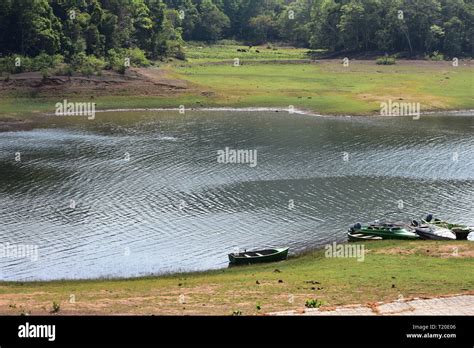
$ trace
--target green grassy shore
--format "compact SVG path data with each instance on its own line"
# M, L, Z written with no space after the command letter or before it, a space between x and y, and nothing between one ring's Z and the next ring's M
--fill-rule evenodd
M379 301L392 301L400 298L425 297L465 293L474 293L474 243L465 241L441 242L431 241L384 241L365 244L365 256L363 262L353 258L326 258L324 250L314 251L282 262L194 273L168 275L133 279L56 281L46 282L0 282L0 313L6 315L32 314L47 315L52 312L53 302L58 304L56 314L106 314L181 315L230 315L234 314L253 315L292 309L303 310L308 299L322 301L322 310L345 304L369 304Z
M286 48L268 49L264 47L254 47L247 52L237 52L238 49L249 49L242 46L193 46L187 47L188 62L178 61L163 63L149 69L157 69L167 79L186 82L190 88L177 93L171 92L160 95L142 95L132 88L127 91L126 84L120 92L107 94L107 87L93 99L98 109L178 107L183 104L186 108L205 107L279 107L286 108L290 106L322 114L368 115L380 113L380 103L389 101L419 103L421 111L474 109L474 70L471 60L461 60L458 67L454 67L450 61L413 61L399 60L396 65L377 65L375 59L363 60L350 60L347 68L338 60L319 60L313 63L309 60L305 49ZM54 104L66 97L70 101L90 101L86 91L75 93L73 89L66 93L56 90L51 94L38 92L26 94L21 90L0 95L0 115L22 118L39 113L54 112ZM239 58L239 66L234 66L234 58Z

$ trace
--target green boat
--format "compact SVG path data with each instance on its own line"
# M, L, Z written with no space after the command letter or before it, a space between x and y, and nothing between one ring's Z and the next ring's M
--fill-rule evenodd
M347 233L349 241L353 242L370 241L374 241L383 240L383 238L382 237L368 234L359 233L350 231L350 232Z
M426 218L421 221L426 224L431 224L439 227L446 228L450 230L456 235L456 239L459 240L466 240L468 235L471 231L471 228L465 225L459 224L454 224L437 218L433 218L433 214L428 214Z
M413 240L421 238L416 234L414 228L408 225L399 223L382 223L377 222L366 225L363 225L359 223L354 224L356 225L351 226L348 232L349 241L375 240L386 239L392 239Z
M280 248L259 250L251 251L247 251L236 253L232 253L228 254L229 260L231 265L243 265L259 263L274 262L283 260L287 259L288 255L289 247L285 248Z

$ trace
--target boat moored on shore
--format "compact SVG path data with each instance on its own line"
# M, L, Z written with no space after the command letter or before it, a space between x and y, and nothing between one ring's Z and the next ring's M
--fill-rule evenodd
M233 253L228 254L229 260L231 265L244 265L248 264L261 263L281 261L287 259L288 255L289 248L287 247L285 248L266 249L262 250L248 251Z
M362 223L356 223L355 225L351 226L348 232L348 236L350 240L369 240L392 239L411 240L415 240L420 238L418 234L416 234L414 228L408 224L398 223L385 223L376 222L365 225L360 224Z

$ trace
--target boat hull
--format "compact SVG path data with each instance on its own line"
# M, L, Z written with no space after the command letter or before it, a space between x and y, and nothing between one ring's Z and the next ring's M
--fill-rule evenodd
M381 237L381 239L387 239L408 240L415 240L420 238L419 235L405 228L393 230L389 230L381 228L380 229L371 227L362 226L362 227L358 229L353 227L348 233L355 234L360 234L368 236Z
M423 219L423 223L436 226L441 228L445 228L450 230L455 235L457 240L466 240L470 232L471 233L471 228L470 228L465 225L459 224L450 223L446 221L435 218L434 220L430 214L427 218Z
M447 229L438 230L428 227L418 227L414 229L416 230L416 232L422 239L431 240L454 240L456 239L456 235Z
M244 252L236 254L237 253L232 253L228 255L230 264L233 265L245 265L263 263L282 261L287 259L288 255L289 248L284 248L280 249L273 249L258 251ZM274 252L266 254L270 250Z

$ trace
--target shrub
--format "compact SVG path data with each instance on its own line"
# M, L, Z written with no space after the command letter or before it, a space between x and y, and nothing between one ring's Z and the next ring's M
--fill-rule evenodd
M72 76L74 72L73 68L69 65L64 69L64 74L68 76Z
M37 56L31 59L31 65L30 67L31 71L41 71L47 69L52 69L64 62L64 57L61 55L53 55L53 56L43 53L42 53Z
M150 65L150 61L147 59L144 51L138 48L132 49L112 49L107 52L107 68L117 71L121 73L124 73L127 67L125 63L127 57L130 61L130 66L139 67L145 67Z
M24 56L18 55L13 55L2 58L0 58L0 73L6 72L14 74L19 73L34 71L38 71L42 72L45 70L52 69L56 67L64 61L64 57L61 55L50 55L42 53L37 56L32 58Z
M184 60L182 61L186 60L186 56L185 52L181 49L179 49L175 54L175 58L179 59L180 60Z
M60 311L60 304L59 304L55 302L53 302L52 307L51 313L56 313Z
M385 57L381 57L377 58L376 63L378 65L392 65L396 64L396 60L394 57L384 56Z
M310 308L319 308L322 304L322 302L316 299L308 299L310 300L306 300L305 307Z
M120 65L115 69L113 70L115 70L121 74L123 74L121 75L125 74L127 67L124 65Z
M128 49L126 53L126 54L130 59L130 61L131 65L135 66L142 67L150 66L150 63L148 59L147 59L144 51L138 48L133 48L135 49Z
M12 55L0 59L0 73L6 72L14 74L19 73L28 72L26 71L31 71L31 58L25 56L17 55ZM19 62L19 66L17 66L17 62Z
M49 69L45 68L43 68L42 70L41 68L41 72L40 70L42 77L43 81L48 80L46 79L50 76L49 73Z
M101 70L105 68L106 64L104 60L101 59L94 56L88 56L82 52L72 57L71 62L71 66L73 70L81 73L88 76L97 73Z
M434 51L431 55L427 55L426 54L425 59L433 61L442 61L444 60L444 56L443 54L438 52L439 51Z

